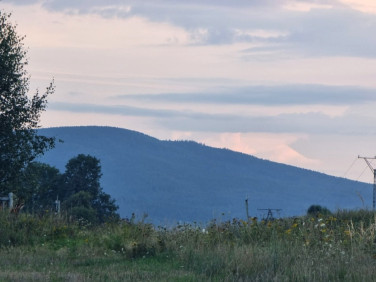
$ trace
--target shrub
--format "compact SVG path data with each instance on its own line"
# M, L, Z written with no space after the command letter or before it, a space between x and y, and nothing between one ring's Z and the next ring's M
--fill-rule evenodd
M325 207L323 207L319 205L312 205L308 208L307 213L307 215L313 216L324 215L329 215L331 214L330 210Z

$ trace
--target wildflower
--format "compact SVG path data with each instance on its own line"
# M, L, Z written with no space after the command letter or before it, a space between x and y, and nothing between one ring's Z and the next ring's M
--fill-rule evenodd
M285 231L286 234L290 234L292 230L293 229L289 229Z
M291 226L291 228L295 228L299 225L296 223L295 223Z

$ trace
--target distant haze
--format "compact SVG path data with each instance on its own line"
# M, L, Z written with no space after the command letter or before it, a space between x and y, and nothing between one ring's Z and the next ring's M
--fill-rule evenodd
M278 1L260 0L221 1L133 0L128 1L108 0L2 0L0 8L13 13L11 20L17 23L19 35L26 35L25 44L29 49L29 70L32 82L31 89L43 89L54 77L57 91L49 100L49 108L42 118L42 126L96 125L115 126L139 131L166 140L193 140L213 146L251 154L261 158L311 169L333 175L369 182L373 181L371 172L362 160L356 160L358 155L376 156L376 36L376 5L374 0L285 0Z

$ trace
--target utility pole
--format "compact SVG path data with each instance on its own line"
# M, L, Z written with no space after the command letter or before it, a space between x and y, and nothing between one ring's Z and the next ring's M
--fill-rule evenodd
M369 160L373 160L376 159L376 155L375 157L364 157L358 156L358 158L364 159L368 166L371 170L374 176L373 193L373 210L375 210L376 198L376 170L372 165Z

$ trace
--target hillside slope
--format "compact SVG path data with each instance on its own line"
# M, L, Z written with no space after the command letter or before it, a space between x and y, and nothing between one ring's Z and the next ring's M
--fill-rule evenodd
M41 135L54 136L65 142L57 144L56 148L46 153L41 160L54 166L63 171L68 160L80 153L92 155L100 159L103 173L102 184L104 190L116 199L122 217L130 216L134 212L139 216L147 212L149 219L155 223L173 223L177 221L187 221L206 222L213 218L245 217L244 199L248 194L250 215L259 217L265 214L258 208L281 208L280 216L303 215L311 204L319 204L332 209L363 208L360 196L365 200L365 205L370 207L372 190L371 185L347 180L295 167L259 159L252 156L224 149L217 149L190 141L162 141L135 131L108 127L62 127L58 128L41 129Z

